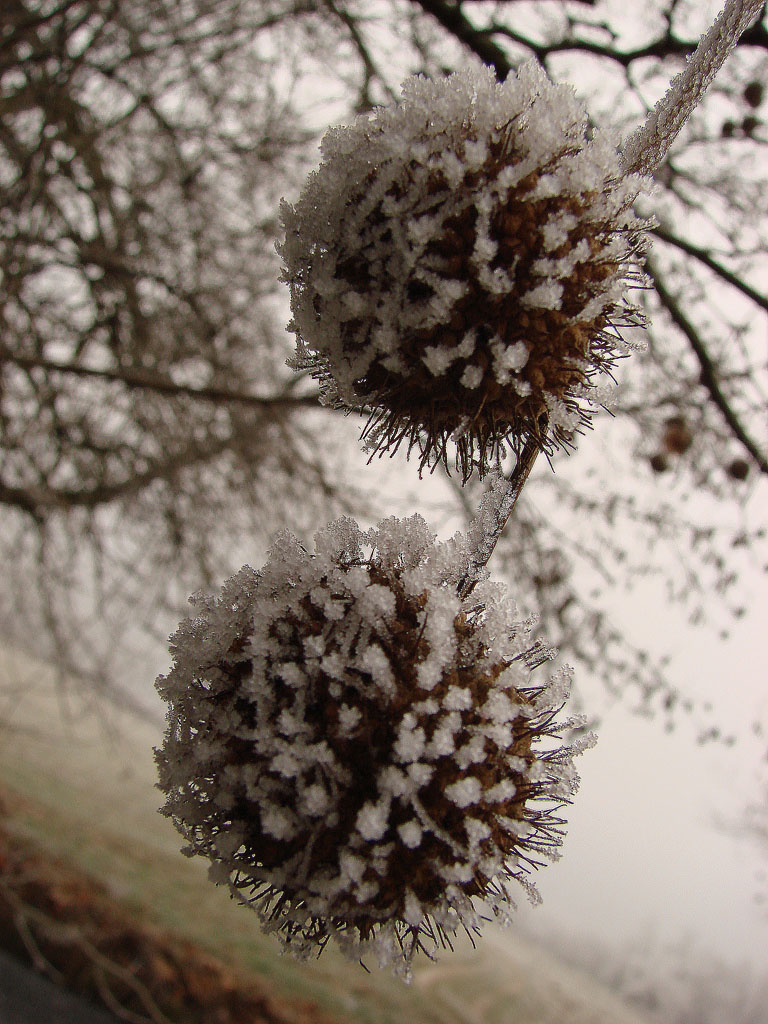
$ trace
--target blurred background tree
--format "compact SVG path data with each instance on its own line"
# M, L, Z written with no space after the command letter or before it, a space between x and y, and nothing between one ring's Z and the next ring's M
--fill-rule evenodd
M385 515L425 511L435 528L465 524L478 503L482 484L460 485L436 472L432 511L403 458L365 467L354 451L359 424L319 405L313 382L288 371L287 299L275 250L278 197L296 195L327 126L396 96L407 73L444 74L475 61L491 64L500 78L533 56L585 98L594 119L626 137L652 107L718 10L719 3L655 0L639 7L584 0L61 0L6 0L0 20L0 555L6 582L0 601L0 630L7 641L33 648L94 692L141 700L129 667L137 651L162 668L165 642L193 590L214 588L245 560L254 561L278 524L305 535L341 511L371 522ZM579 693L583 709L595 715L606 695L628 697L673 719L679 707L696 708L696 692L678 693L666 680L664 651L649 651L611 610L630 586L651 575L663 579L668 599L684 603L691 618L725 634L730 617L745 612L737 583L741 566L767 561L757 508L768 477L766 326L768 27L765 14L747 34L657 174L657 192L642 205L658 217L643 301L652 318L646 346L622 365L610 412L575 455L540 461L497 550L493 571L508 577L522 609L540 613L542 633L604 690Z

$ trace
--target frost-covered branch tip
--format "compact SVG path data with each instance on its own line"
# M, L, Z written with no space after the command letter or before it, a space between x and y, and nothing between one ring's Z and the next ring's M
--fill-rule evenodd
M666 94L657 104L644 123L627 141L623 149L623 161L626 171L650 174L662 163L671 145L697 105L741 36L764 8L766 0L727 0L725 7L688 60L684 69L672 82Z

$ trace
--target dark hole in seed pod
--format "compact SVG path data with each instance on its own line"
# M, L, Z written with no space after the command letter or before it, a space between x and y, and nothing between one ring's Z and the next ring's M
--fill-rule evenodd
M426 282L416 279L411 279L407 285L407 294L410 301L415 302L425 301L431 298L434 294L433 290Z

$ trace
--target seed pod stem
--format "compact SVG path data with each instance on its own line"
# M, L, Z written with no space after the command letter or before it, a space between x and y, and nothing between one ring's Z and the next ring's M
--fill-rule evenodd
M524 446L509 478L502 478L502 487L493 487L486 493L477 516L470 528L470 536L476 531L479 535L474 537L474 546L467 571L459 585L459 596L463 599L470 593L480 578L480 574L487 564L506 525L532 469L541 448L535 440L531 439ZM546 426L542 432L546 432Z

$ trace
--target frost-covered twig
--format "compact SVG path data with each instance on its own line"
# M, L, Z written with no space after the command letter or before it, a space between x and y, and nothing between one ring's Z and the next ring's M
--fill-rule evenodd
M511 476L507 478L500 474L484 496L477 514L469 526L468 536L472 552L467 570L459 585L459 596L463 598L469 594L479 579L490 558L528 478L540 449L535 442L529 441L521 452Z
M704 36L683 70L672 82L666 94L657 104L644 123L627 141L623 149L623 160L627 171L648 174L662 163L672 143L742 35L763 9L765 0L727 0L724 9Z

